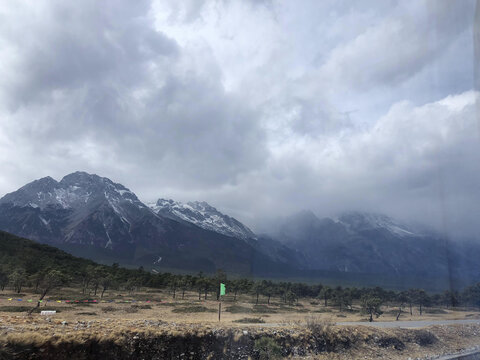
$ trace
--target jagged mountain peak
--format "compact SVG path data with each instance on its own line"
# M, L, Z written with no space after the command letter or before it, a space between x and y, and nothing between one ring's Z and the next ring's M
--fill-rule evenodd
M396 274L413 273L417 271L430 274L437 273L445 274L446 269L444 259L445 253L442 247L443 242L434 234L424 231L415 224L405 223L383 214L354 211L346 212L332 218L319 218L307 210L285 218L272 229L271 236L289 247L296 249L305 256L305 263L312 269L325 269L346 272L358 272L371 273L382 272ZM427 259L427 254L432 256L432 260Z
M167 206L176 204L177 202L171 199L164 199L160 198L155 203L151 203L147 204L151 207L156 206Z
M384 229L397 236L403 237L406 236L421 236L420 232L412 226L401 222L384 214L372 213L357 211L351 211L343 213L335 219L337 221L345 225L349 230L358 231L377 229Z
M170 199L165 199L161 198L157 200L157 202L151 206L172 207L180 207L178 206L187 207L191 207L198 210L205 210L217 212L219 211L216 208L204 201L192 201L185 203L180 202Z
M413 225L403 223L384 214L355 211L344 212L337 216L320 218L313 212L309 210L303 210L289 216L278 219L272 223L268 233L272 236L277 238L288 244L295 244L306 241L314 244L320 242L334 246L346 239L352 237L361 237L373 232L382 233L386 236L398 240L423 237L430 234Z
M87 188L88 187L96 187L100 188L117 190L121 190L131 192L126 187L119 183L114 182L108 178L99 176L95 174L90 174L82 171L78 171L64 176L60 182L60 184L67 186L74 186Z
M0 203L11 203L17 206L25 206L30 205L34 207L38 207L37 202L44 202L43 195L44 194L52 193L58 185L57 181L49 176L48 176L33 181L23 186L17 190L13 192L6 194L4 197L0 198Z
M33 181L25 185L18 190L20 190L25 191L23 192L34 190L40 191L44 190L48 190L56 186L58 186L58 182L56 180L49 176L48 176Z
M170 199L160 199L155 203L149 205L155 213L171 218L175 220L190 223L210 231L214 231L221 234L242 239L255 238L255 234L247 227L236 219L224 214L220 212L214 207L204 201L196 201L185 203L178 202Z
M83 255L128 262L130 264L145 264L170 268L187 268L212 272L217 268L230 269L236 273L251 271L253 261L269 271L269 265L280 266L271 258L254 247L249 239L240 239L242 233L249 235L249 230L234 219L221 214L205 202L194 202L187 204L180 204L170 200L161 200L157 202L163 208L169 206L184 216L190 223L158 214L137 199L134 193L122 185L97 175L83 172L77 172L65 176L60 182L48 178L35 181L0 200L0 229L42 242L57 245Z
M196 210L201 211L209 212L214 213L221 214L217 209L206 202L204 201L190 201L192 202L188 202L187 205L190 206Z
M79 208L92 201L98 202L100 199L104 199L110 203L117 203L121 201L127 201L136 203L139 206L145 207L138 199L134 193L124 186L114 182L107 178L79 171L67 175L59 182L50 177L43 178L33 181L14 192L8 194L0 199L0 203L11 203L16 206L27 206L43 208L50 206L55 206L63 208Z
M107 178L101 177L95 174L90 174L86 172L82 171L78 171L64 176L60 182L62 183L69 184L88 184L97 183L97 184L105 182L109 182L113 183L112 181Z
M58 182L56 180L49 176L47 176L33 181L34 183L49 184L57 184Z
M111 248L121 244L128 244L133 240L130 231L131 225L142 219L147 219L159 229L163 227L163 221L138 199L136 195L123 185L114 182L107 178L79 171L65 176L58 182L50 177L38 179L7 195L0 199L0 205L5 205L5 209L15 208L18 213L30 220L29 233L24 234L40 239L54 238L69 243L85 243L96 244L106 248Z
M310 210L302 210L279 221L281 229L282 227L284 232L287 229L305 232L315 228L335 225L344 227L348 232L358 232L370 230L384 230L389 232L396 236L402 237L407 236L421 236L422 232L414 226L409 224L404 223L389 216L384 214L358 211L349 211L341 213L338 216L322 218L317 217L315 213Z
M445 265L450 263L465 264L455 270L457 275L466 271L473 278L478 278L477 250L456 248L447 253L443 245L447 243L414 225L406 225L386 215L361 212L346 212L334 218L320 218L311 211L306 210L278 220L270 237L256 237L250 229L235 219L222 213L205 201L182 203L169 199L161 199L147 207L129 189L106 178L83 172L77 172L65 176L61 181L46 177L34 181L0 199L0 229L42 242L59 245L107 258L111 255L138 264L152 264L169 268L187 265L194 269L231 268L234 272L251 271L253 261L271 271L269 264L285 269L285 264L305 269L397 275L408 274L417 276L432 275L444 277L452 271ZM457 256L453 262L447 262L446 255Z

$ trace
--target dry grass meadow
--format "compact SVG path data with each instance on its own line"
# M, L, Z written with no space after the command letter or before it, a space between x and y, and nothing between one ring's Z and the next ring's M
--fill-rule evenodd
M362 313L359 304L353 304L352 308L340 312L338 308L331 306L326 307L318 299L301 300L297 303L286 304L273 297L268 305L262 297L256 306L254 296L242 295L235 302L229 294L222 299L221 321L218 320L218 302L212 298L199 300L197 293L186 293L184 299L177 295L175 300L170 293L149 289L130 295L114 291L107 292L103 300L96 298L98 303L82 302L85 297L76 289L62 289L50 295L49 302L43 302L40 309L57 310L56 315L44 316L37 313L27 315L27 309L36 306L35 302L27 303L25 299L37 299L38 295L26 292L21 295L24 301L16 301L19 295L6 292L0 295L0 342L9 343L20 342L41 345L42 342L82 341L93 336L116 341L127 336L150 336L161 333L176 336L191 334L198 336L214 331L232 332L235 339L248 334L258 337L262 334L279 338L298 339L320 332L325 336L348 346L334 346L327 352L313 355L292 353L289 358L343 359L360 358L386 358L397 359L411 357L424 357L456 351L480 344L480 325L433 326L426 329L436 338L435 342L420 345L416 341L415 330L401 329L376 329L363 326L341 326L334 323L346 321L367 321L367 315ZM416 307L411 316L407 306L399 320L480 319L480 313L471 309L426 308L421 317ZM376 321L394 321L399 307L387 304L382 307L383 313ZM79 300L79 303L57 303L57 299ZM403 345L397 349L395 342L397 338Z
M183 300L180 292L174 300L171 293L148 289L131 295L115 291L107 292L103 299L98 296L85 296L76 289L69 288L56 291L45 299L40 306L40 310L56 310L58 313L49 318L70 322L100 320L137 320L141 319L190 324L218 324L218 313L219 303L210 293L207 300L199 300L197 293L186 292ZM257 305L254 296L242 295L233 300L233 296L227 294L221 300L221 324L232 326L242 326L249 322L245 318L258 320L251 323L264 322L266 326L273 325L278 326L305 323L308 318L313 316L322 321L330 323L368 320L368 316L361 311L360 304L353 304L351 308L339 311L338 307L330 305L325 307L322 301L315 299L303 299L290 304L284 303L279 299L272 297L269 304L261 296ZM441 320L480 319L480 313L472 309L424 308L422 316L414 305L412 316L408 306L404 306L399 320L405 321L414 320ZM27 292L20 294L6 292L0 295L0 318L24 315L28 308L35 307L39 295ZM398 311L398 304L384 304L382 308L383 314L374 321L395 321ZM91 301L83 302L87 297ZM20 297L24 301L16 301ZM35 318L41 315L33 314ZM58 298L63 302L57 303ZM26 299L33 299L27 303ZM67 304L65 300L72 301Z

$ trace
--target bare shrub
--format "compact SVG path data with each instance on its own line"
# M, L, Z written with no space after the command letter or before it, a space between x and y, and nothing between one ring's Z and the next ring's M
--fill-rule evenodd
M265 321L263 319L259 318L250 318L246 317L241 319L233 320L234 323L265 323Z
M333 325L333 324L330 320L324 319L315 316L311 316L306 318L306 327L314 334L319 334L328 333L331 329Z
M126 313L137 313L139 311L137 307L131 306L133 307L127 308L124 309Z
M131 308L142 309L152 309L152 306L147 304L148 305L131 305Z
M426 330L417 330L419 331L415 331L413 338L414 338L414 342L421 346L424 346L433 344L438 341L437 337L433 334L430 332Z
M282 359L282 350L281 346L276 343L274 339L265 336L255 340L254 346L254 350L258 355L258 359L263 360Z
M243 306L237 305L233 305L226 308L225 311L228 312L236 314L237 313L250 313L254 311L250 308Z
M194 305L196 306L188 306L184 307L176 308L171 311L174 313L191 313L210 312L216 312L216 310L214 309L210 309L206 307L198 305Z
M107 306L102 308L102 311L106 313L111 312L115 312L119 310L120 309L113 307L115 306Z

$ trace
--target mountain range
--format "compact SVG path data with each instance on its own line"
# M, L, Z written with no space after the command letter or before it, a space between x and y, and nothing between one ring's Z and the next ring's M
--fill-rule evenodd
M242 275L269 276L315 277L330 274L370 274L374 276L389 276L398 278L441 279L447 284L462 279L467 282L480 279L480 246L476 243L449 242L447 238L425 228L402 223L384 215L349 211L336 217L319 219L312 211L303 211L288 217L278 219L266 234L256 234L240 221L222 213L206 202L194 202L182 203L161 198L155 203L145 204L129 189L104 177L83 172L74 172L57 181L48 176L34 181L0 199L0 229L30 239L58 247L73 254L106 263L117 262L129 266L142 266L153 269L215 272L219 268Z
M213 231L205 229L192 223L177 220L159 214L139 200L135 194L125 187L106 178L82 172L76 172L66 176L58 182L49 176L32 182L9 194L0 199L0 229L27 238L43 243L56 246L73 254L104 262L119 262L126 265L188 270L212 272L219 268L238 273L246 274L254 272L267 273L274 271L278 265L267 256L259 252L250 244L245 241Z
M304 256L306 267L312 270L327 270L343 272L389 274L400 277L408 276L415 277L444 278L449 280L467 278L473 281L480 279L480 265L476 260L480 254L480 244L473 242L460 242L452 241L423 226L414 226L396 221L386 215L356 212L347 212L337 217L320 219L310 211L303 211L281 220L273 227L270 236L288 247L296 250Z

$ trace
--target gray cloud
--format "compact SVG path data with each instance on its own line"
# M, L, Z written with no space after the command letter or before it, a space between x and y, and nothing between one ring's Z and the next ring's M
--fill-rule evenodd
M34 20L28 27L31 34L22 41L11 41L26 30L16 25L18 19L11 13L4 25L4 40L11 44L10 51L16 54L9 70L22 76L11 76L10 82L2 88L2 99L8 115L3 124L9 136L26 143L33 156L43 155L57 158L70 157L67 162L77 163L100 172L105 168L122 169L126 167L135 172L153 172L152 185L163 186L169 181L189 187L194 183L214 186L221 182L233 182L238 173L261 165L265 150L262 143L262 130L257 127L255 112L224 91L213 63L209 63L208 55L197 68L174 40L153 28L149 13L149 2L139 2L119 6L116 2L106 3L99 9L95 3L69 4L59 2L53 6L45 6L32 14L26 9L18 9L18 13L32 16ZM103 151L110 164L101 165L99 155Z
M475 219L479 216L480 184L480 144L476 130L476 117L475 106L479 99L472 91L420 106L405 102L397 103L371 128L336 138L329 138L319 143L317 139L289 146L289 154L282 154L270 164L270 168L259 176L245 180L246 186L254 194L262 194L261 201L255 202L252 194L253 214L260 204L264 213L269 213L269 209L281 209L286 213L307 208L313 209L317 214L325 216L352 209L383 212L408 220L419 220L456 236L479 234ZM240 200L234 196L232 203ZM274 194L283 194L278 199Z
M363 209L426 222L452 234L478 235L479 196L479 162L478 101L474 92L473 1L366 1L238 2L221 0L184 2L160 1L63 2L7 3L0 5L0 166L0 193L11 192L26 182L49 174L57 178L76 170L95 172L131 187L144 201L166 196L183 200L206 200L251 225L260 224L263 218L308 208L326 216L342 210Z
M472 24L473 2L420 1L399 3L396 9L386 17L379 19L362 33L332 50L327 60L321 68L322 75L327 79L332 76L337 76L347 87L355 86L362 90L374 87L381 87L398 84L410 78L423 69L449 47L454 40L468 27Z

